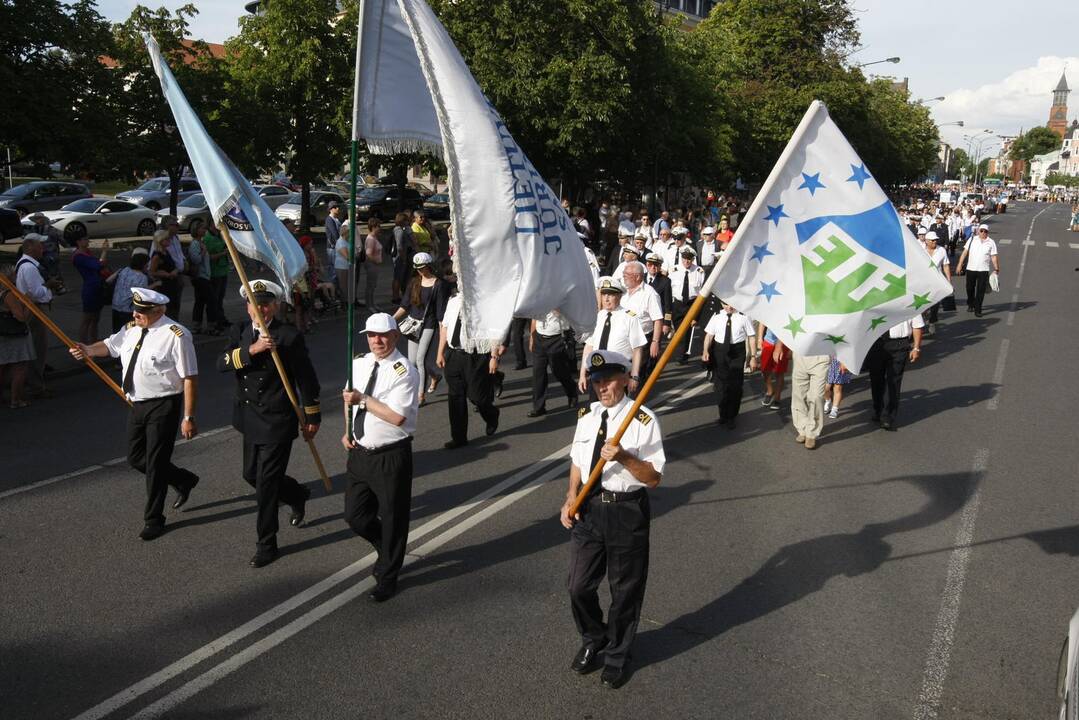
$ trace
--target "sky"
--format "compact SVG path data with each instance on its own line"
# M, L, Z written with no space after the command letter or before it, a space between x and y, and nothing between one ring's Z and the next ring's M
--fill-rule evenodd
M1069 101L1069 120L1079 117L1079 0L853 0L861 34L861 49L851 56L851 61L866 63L889 57L901 57L899 64L877 64L864 68L864 72L908 79L912 101L944 96L945 100L928 103L943 139L960 148L966 145L963 135L975 135L986 129L1006 136L1047 122L1052 92L1066 66L1069 73L1069 84L1074 90ZM209 42L221 42L237 32L237 18L243 14L244 0L146 0L142 3L154 8L163 5L172 9L191 1L200 11L193 24L193 34ZM98 0L100 12L110 20L124 20L138 0ZM993 147L992 139L983 144L983 151ZM965 126L946 125L961 120Z

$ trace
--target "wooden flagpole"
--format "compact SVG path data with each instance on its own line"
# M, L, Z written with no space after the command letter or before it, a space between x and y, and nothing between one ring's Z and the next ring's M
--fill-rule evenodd
M218 226L226 243L231 259L238 273L247 296L249 302L253 302L253 295L246 272L225 223L221 221ZM300 425L304 425L306 419L276 348L271 350L272 358L286 392L295 412ZM307 443L327 492L331 492L333 488L312 438L306 439ZM253 313L261 333L267 337L271 337L261 313ZM290 289L285 287L286 292Z
M44 313L28 298L4 275L0 274L0 280L14 295L24 305L55 335L69 348L75 348L76 344ZM111 377L85 353L83 360L91 370L130 406L131 402L123 391Z

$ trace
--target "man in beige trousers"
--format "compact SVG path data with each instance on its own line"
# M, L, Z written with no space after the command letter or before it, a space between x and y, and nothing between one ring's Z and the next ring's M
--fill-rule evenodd
M824 392L830 359L829 355L806 355L794 354L791 382L792 388L792 423L797 433L796 441L805 444L807 449L814 449L823 427L824 417Z

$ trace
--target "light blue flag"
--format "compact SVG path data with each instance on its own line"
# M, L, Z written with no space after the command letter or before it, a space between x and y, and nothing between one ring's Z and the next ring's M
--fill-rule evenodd
M287 291L300 279L306 269L306 259L298 242L211 138L187 101L163 57L155 40L150 34L143 34L150 57L205 198L216 222L225 224L237 250L245 256L262 262L272 270Z
M793 352L805 355L834 355L856 373L873 342L895 325L913 318L953 292L924 247L903 223L889 199L818 100L813 102L744 219L714 272L713 292L752 318L767 325Z

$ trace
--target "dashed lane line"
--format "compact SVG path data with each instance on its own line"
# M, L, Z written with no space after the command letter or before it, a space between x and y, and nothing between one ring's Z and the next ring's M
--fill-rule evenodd
M988 466L989 450L984 448L977 451L973 465L972 473L979 484L963 508L949 560L943 595L924 670L922 688L916 703L914 720L935 720L938 715L958 623L962 593L971 553L971 547L981 496L980 481Z
M1049 248L1059 248L1059 243L1054 241L1045 241L1045 246Z
M1003 382L1007 355L1010 344L1009 338L1004 338L1001 342L1000 350L999 351L992 381L994 386L987 405L988 410L993 411L998 410L999 404L1000 394Z
M376 558L376 552L366 556L135 684L125 689L77 716L74 720L100 720L169 681L370 567ZM176 706L335 610L361 595L372 586L368 577L340 594L318 605L265 638L196 677L144 709L134 717L160 717ZM562 462L548 469L547 463L564 458L570 448L566 445L461 505L446 511L410 533L410 541L421 538L530 477L532 481L416 549L413 554L422 555L440 546L506 507L565 470ZM669 398L654 408L658 412L668 407L673 400L682 401L710 389L695 376L666 391ZM537 468L547 468L534 477Z
M1004 238L1006 239L1001 239L997 241L999 245L1008 245L1012 244L1013 240L1012 239Z
M1079 250L1079 243L1068 243L1069 247L1069 248Z

